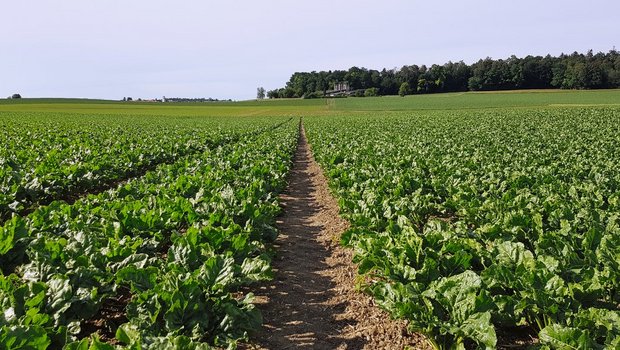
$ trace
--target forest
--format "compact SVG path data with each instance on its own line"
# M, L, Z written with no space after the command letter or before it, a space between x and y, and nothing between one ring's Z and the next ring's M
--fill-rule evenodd
M434 64L429 67L425 65L406 65L398 69L386 69L378 70L355 67L344 70L301 72L294 73L284 87L268 91L267 98L313 98L328 95L335 83L344 82L349 84L349 95L360 96L420 94L446 92L533 89L600 89L620 87L620 53L614 49L605 54L601 52L594 54L591 50L584 54L576 52L555 57L550 55L519 58L514 55L506 59L493 59L488 57L469 65L462 61L446 63L442 65Z

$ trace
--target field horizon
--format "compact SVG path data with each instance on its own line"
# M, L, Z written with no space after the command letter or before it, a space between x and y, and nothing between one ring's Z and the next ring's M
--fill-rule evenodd
M38 98L4 99L0 100L0 112L67 112L105 114L171 115L186 116L265 116L308 115L330 115L345 112L349 113L382 111L384 112L399 111L468 110L503 108L535 108L620 106L620 88L606 90L514 90L471 92L456 92L405 96L357 97L321 99L277 99L206 102L175 102L171 103L136 101L127 102L112 100L69 98Z

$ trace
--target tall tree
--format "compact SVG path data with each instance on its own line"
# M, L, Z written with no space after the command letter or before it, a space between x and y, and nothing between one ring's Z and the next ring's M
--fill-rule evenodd
M266 90L262 87L258 87L257 90L257 99L264 99L266 95Z
M402 97L409 94L411 89L410 90L410 86L408 82L403 82L400 86L398 94Z

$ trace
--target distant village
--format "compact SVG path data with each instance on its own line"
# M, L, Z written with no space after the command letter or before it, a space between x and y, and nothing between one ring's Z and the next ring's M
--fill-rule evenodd
M132 101L141 102L165 103L180 102L232 102L232 99L223 100L211 98L195 98L173 97L172 98L164 96L160 99L146 99L138 98L134 100L132 97L125 97L120 101L127 102L134 102Z

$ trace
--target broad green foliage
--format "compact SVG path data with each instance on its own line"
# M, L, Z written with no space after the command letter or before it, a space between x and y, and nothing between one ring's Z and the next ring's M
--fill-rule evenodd
M353 227L342 237L343 243L352 247L361 273L370 276L368 288L382 306L398 317L407 319L412 329L425 333L438 349L492 348L496 346L496 328L519 327L539 335L540 346L558 349L618 348L620 339L620 110L612 108L601 109L502 110L479 112L428 113L423 115L396 114L305 118L306 130L315 155L329 177L330 185L339 200L342 215L351 221Z
M215 346L232 348L261 324L261 316L252 303L253 294L240 291L240 287L271 278L270 260L264 244L275 238L274 219L278 212L277 194L284 186L298 134L298 124L289 118L261 118L249 120L213 119L195 129L196 140L201 151L175 155L171 164L162 164L144 175L121 184L110 190L81 198L72 204L56 201L23 217L15 216L0 228L0 307L0 348L28 348L107 349L111 346L84 332L85 321L94 318L105 303L127 291L131 296L124 310L128 321L115 331L123 349L205 349ZM170 140L175 138L175 126L171 124ZM156 140L148 139L145 144L157 144Z
M234 138L240 131L233 127L224 131L217 128L218 119L207 119L197 124L194 120L154 118L102 116L79 116L64 114L0 113L0 142L3 146L0 150L0 223L9 218L14 213L21 213L26 210L64 197L79 196L79 192L86 192L127 178L160 163L170 161L185 155L204 151L210 147Z

